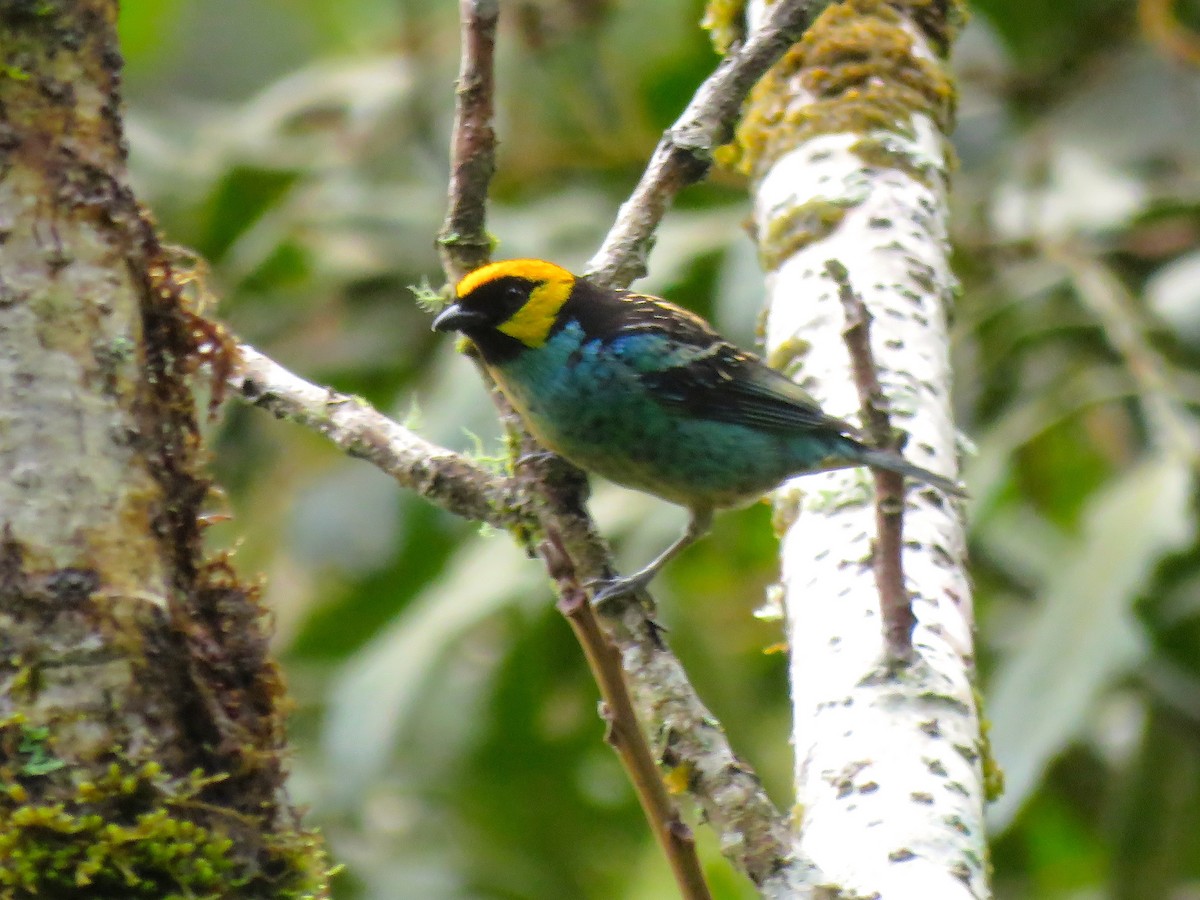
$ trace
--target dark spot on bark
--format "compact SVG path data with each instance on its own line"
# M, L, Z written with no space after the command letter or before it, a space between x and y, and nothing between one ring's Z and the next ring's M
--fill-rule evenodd
M52 573L45 578L46 598L64 607L79 607L85 604L100 587L100 576L95 570L82 568L63 568Z

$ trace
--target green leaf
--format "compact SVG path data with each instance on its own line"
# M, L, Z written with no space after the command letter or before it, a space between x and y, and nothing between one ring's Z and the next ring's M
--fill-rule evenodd
M1096 494L1083 513L1083 535L1058 561L1042 589L1044 600L1029 628L1022 646L996 676L984 712L992 727L991 736L994 755L1005 772L1006 792L991 809L991 825L996 832L1006 827L1038 784L1047 765L1075 737L1099 694L1114 680L1142 661L1147 645L1132 610L1133 602L1145 591L1154 566L1166 554L1190 542L1194 529L1190 505L1192 474L1187 465L1170 457L1147 460Z
M332 687L324 743L333 768L342 775L337 781L342 798L351 798L378 777L396 745L412 725L431 684L463 637L489 617L521 597L534 593L544 577L539 566L524 559L506 539L470 541L448 569L451 574L432 585L343 669Z

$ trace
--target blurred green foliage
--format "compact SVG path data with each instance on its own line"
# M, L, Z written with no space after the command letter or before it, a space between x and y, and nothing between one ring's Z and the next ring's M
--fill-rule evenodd
M972 543L984 708L1010 788L993 809L995 884L1000 898L1190 898L1200 891L1200 563L1195 536L1196 417L1200 380L1200 77L1140 34L1131 2L981 0L955 54L961 97L953 204L957 268L964 282L954 332L959 422L978 448L965 464L973 496ZM211 432L215 469L237 517L213 541L236 546L243 570L263 573L295 699L293 788L346 866L338 898L658 898L672 886L595 715L595 691L540 570L507 541L431 508L303 430L231 404ZM222 316L238 333L310 379L358 393L433 439L465 450L497 446L491 409L470 367L432 334L408 287L439 276L432 240L443 213L457 40L455 4L424 0L127 0L121 8L132 168L139 190L168 237L211 260ZM576 267L591 253L657 139L713 64L695 2L506 2L499 46L499 165L490 222L504 256L539 255ZM784 657L762 653L779 639L777 626L752 616L776 570L767 508L723 516L715 539L699 544L657 584L672 643L731 736L785 807L790 777ZM752 247L743 233L746 186L722 173L683 196L661 232L646 285L708 315L750 346L762 292ZM679 526L677 509L600 484L592 505L626 562L638 563ZM719 898L752 897L702 832L701 845ZM1186 1L1176 13L1194 28L1200 17Z

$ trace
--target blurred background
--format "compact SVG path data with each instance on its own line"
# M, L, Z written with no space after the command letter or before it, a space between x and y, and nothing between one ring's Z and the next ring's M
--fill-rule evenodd
M975 450L967 459L982 698L1008 791L991 809L996 893L1002 898L1200 898L1200 562L1195 533L1196 416L1200 395L1200 4L1095 0L978 2L954 55L961 93L953 208L956 266L964 285L954 313L957 418ZM510 542L434 509L306 431L230 402L210 430L213 464L234 521L211 529L214 546L234 546L244 574L262 574L292 695L292 789L346 867L335 883L338 899L669 898L674 890L596 716L596 692L541 571ZM434 440L487 457L500 454L492 411L475 374L414 304L410 286L442 283L432 241L443 215L457 42L456 4L431 0L124 0L122 18L132 173L167 238L207 258L222 317L237 333L309 379L355 393ZM500 256L540 255L577 268L591 254L659 136L715 62L694 1L508 0L499 43L499 156L490 221ZM777 567L766 505L720 517L715 537L693 548L655 584L672 644L708 702L783 808L789 805L788 703L778 624L754 617ZM685 193L662 229L645 286L706 314L743 345L753 346L762 290L754 249L745 232L746 184L726 172ZM683 513L648 498L596 483L592 506L627 568L676 532ZM701 844L718 898L754 896L700 829Z

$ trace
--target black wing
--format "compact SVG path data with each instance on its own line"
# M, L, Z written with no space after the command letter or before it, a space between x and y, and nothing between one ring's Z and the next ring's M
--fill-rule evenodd
M621 306L612 313L620 316L619 341L642 335L662 337L662 352L640 356L641 379L665 406L677 408L699 418L772 430L819 429L854 434L853 426L824 413L804 390L754 356L725 341L702 317L648 295L624 292L617 294Z
M803 389L753 356L721 340L689 361L642 375L643 382L652 389L664 404L682 409L695 417L771 430L819 429L854 434L854 429L849 424L825 414Z

